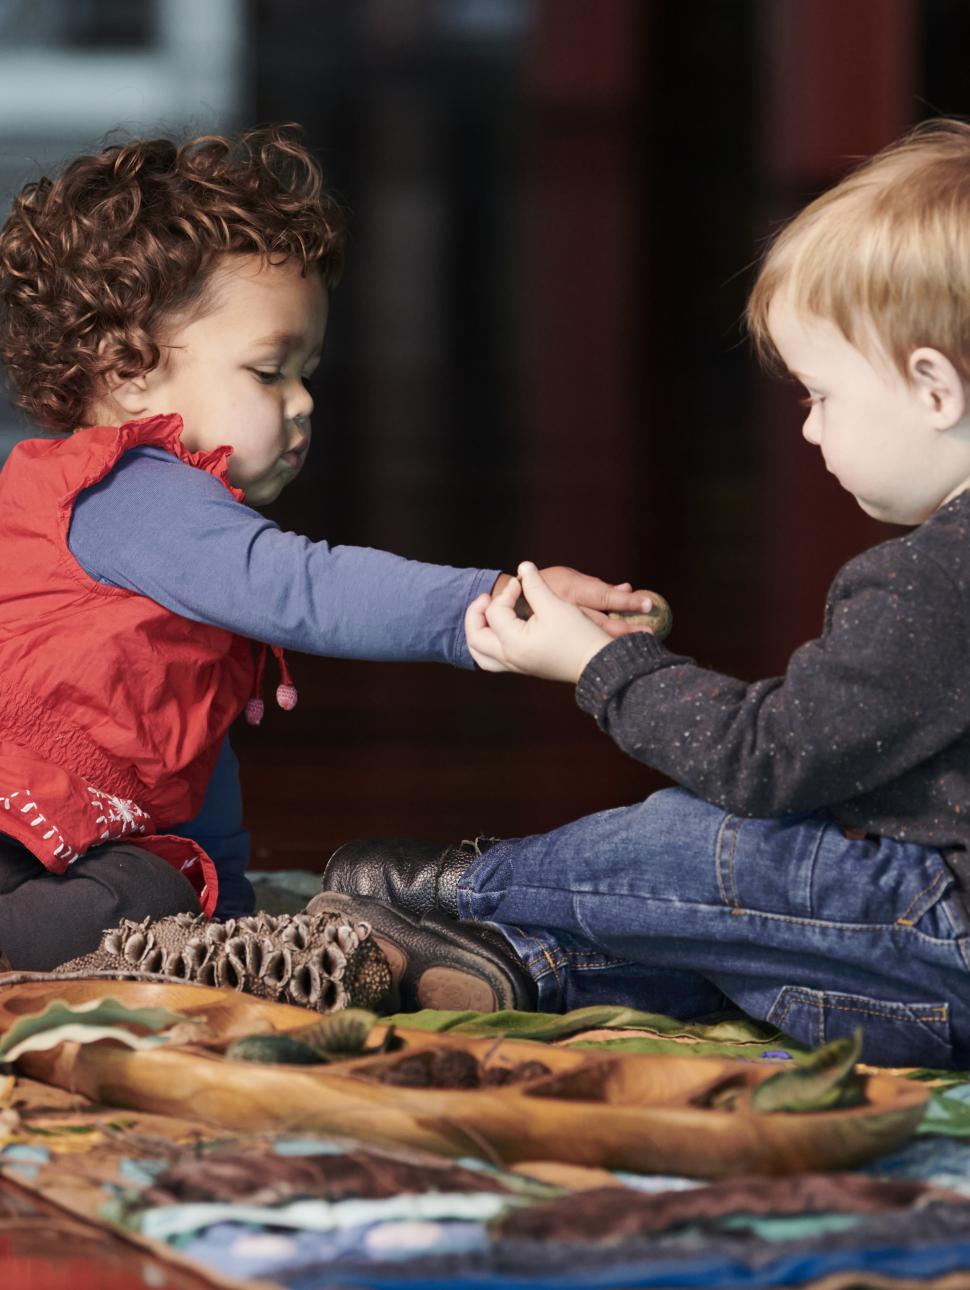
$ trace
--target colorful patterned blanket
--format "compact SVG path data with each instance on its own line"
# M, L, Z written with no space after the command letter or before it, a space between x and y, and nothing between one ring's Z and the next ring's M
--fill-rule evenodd
M267 1284L301 1290L346 1287L502 1290L635 1287L757 1287L970 1286L970 1074L907 1071L933 1090L927 1113L913 1137L899 1149L854 1171L700 1181L675 1175L643 1176L550 1163L510 1169L473 1159L447 1160L411 1149L387 1149L315 1135L221 1135L185 1121L94 1106L74 1094L17 1078L0 1115L0 1171L78 1214L109 1224L228 1284ZM418 1013L390 1020L416 1030L525 1038L551 1044L653 1052L685 1052L780 1063L799 1052L784 1036L742 1018L704 1027L620 1008L596 1008L565 1015Z

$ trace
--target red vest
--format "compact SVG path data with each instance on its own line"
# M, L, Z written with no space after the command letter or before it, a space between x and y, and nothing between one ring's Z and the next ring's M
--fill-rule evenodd
M74 559L67 543L72 511L77 494L105 477L128 448L151 443L218 478L239 501L244 495L226 481L228 447L194 454L181 447L181 418L162 415L122 426L85 429L61 440L27 440L15 446L0 476L0 832L20 840L51 872L61 873L91 847L125 837L180 868L198 889L203 912L211 915L216 903L218 883L213 862L196 843L164 832L198 813L225 733L251 694L255 666L250 642L234 633L179 617L146 597L93 581Z

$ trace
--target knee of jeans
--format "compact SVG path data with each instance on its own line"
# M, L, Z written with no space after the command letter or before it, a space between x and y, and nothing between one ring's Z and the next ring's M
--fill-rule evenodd
M720 818L723 814L722 810L685 788L675 786L658 790L644 799L641 805L653 814L673 814L679 820L683 820L685 811L690 812L692 819L695 814L702 819L709 814Z

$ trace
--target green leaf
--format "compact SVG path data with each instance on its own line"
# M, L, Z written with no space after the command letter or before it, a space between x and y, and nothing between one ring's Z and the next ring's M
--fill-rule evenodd
M23 1055L31 1052L46 1051L66 1042L76 1042L83 1045L106 1040L113 1040L135 1050L146 1050L164 1045L168 1041L164 1035L139 1036L130 1031L116 1027L102 1027L72 1024L67 1024L26 1037L4 1054L4 1061L14 1061Z
M795 1065L769 1077L754 1088L750 1100L751 1110L758 1112L800 1112L824 1110L861 1104L864 1100L863 1085L854 1068L862 1049L862 1030L858 1027L851 1039L837 1039L804 1058Z
M22 1128L31 1135L56 1137L65 1134L81 1135L94 1133L99 1131L101 1126L97 1124L90 1125L63 1125L53 1128L26 1125Z
M495 1013L457 1012L428 1010L382 1018L385 1024L395 1024L403 1028L481 1036L497 1035L552 1043L589 1030L614 1029L621 1035L624 1030L642 1030L656 1035L729 1043L739 1048L762 1047L779 1041L792 1052L805 1051L802 1045L795 1044L775 1028L748 1018L741 1018L712 1023L690 1023L660 1014L639 1011L619 1005L594 1005L561 1014L529 1013L510 1010Z
M285 1033L261 1034L242 1037L230 1045L225 1052L226 1060L282 1064L318 1065L327 1061L311 1047Z
M153 1032L162 1031L176 1024L196 1020L186 1015L161 1008L131 1008L110 997L71 1005L61 1000L54 1000L42 1011L21 1016L0 1038L0 1061L13 1061L24 1052L46 1050L68 1040L85 1043L107 1038L116 1039L133 1048L151 1047L165 1042L164 1036L140 1036L118 1026L130 1026Z

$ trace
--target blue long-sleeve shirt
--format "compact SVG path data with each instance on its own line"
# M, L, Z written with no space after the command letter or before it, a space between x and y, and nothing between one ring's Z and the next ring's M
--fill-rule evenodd
M471 600L494 585L497 570L459 569L422 563L368 548L328 545L281 529L260 513L237 502L219 481L159 448L143 446L126 453L108 476L76 499L69 536L71 552L85 571L97 581L145 595L178 615L289 649L323 655L378 660L440 661L473 668L464 633L464 611ZM172 830L197 841L215 859L220 879L219 918L252 911L254 893L244 874L249 854L248 836L244 828L237 762L227 738L198 816Z

